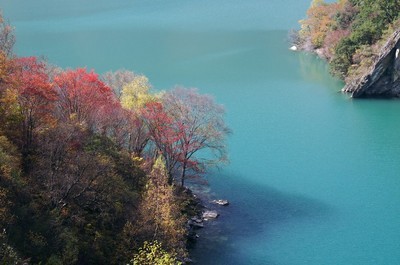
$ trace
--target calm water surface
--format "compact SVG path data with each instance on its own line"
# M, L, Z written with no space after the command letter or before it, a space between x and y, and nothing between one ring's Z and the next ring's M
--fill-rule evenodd
M400 116L400 101L369 100L355 101L339 93L342 84L329 76L326 63L310 55L290 52L286 40L288 29L297 27L297 20L303 17L309 4L309 0L218 0L169 0L122 0L118 1L80 0L63 1L59 0L0 0L3 12L16 28L17 38L16 52L21 55L44 55L50 62L65 67L85 66L100 72L125 68L147 75L156 89L168 89L177 84L189 87L198 87L201 92L213 94L217 101L225 105L227 112L227 121L234 132L229 141L230 165L209 175L211 193L231 201L230 207L220 209L221 217L200 232L200 239L192 254L199 264L334 265L349 264L353 265L400 264Z

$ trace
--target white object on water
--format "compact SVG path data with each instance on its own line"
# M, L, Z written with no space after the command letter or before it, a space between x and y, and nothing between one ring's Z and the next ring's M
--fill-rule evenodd
M293 45L293 46L289 48L289 49L293 51L297 51L297 46Z

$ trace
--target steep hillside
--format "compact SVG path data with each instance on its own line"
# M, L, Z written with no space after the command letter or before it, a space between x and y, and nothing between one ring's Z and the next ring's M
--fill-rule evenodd
M326 3L322 0L313 0L307 14L307 18L300 21L301 29L294 37L294 44L303 50L314 52L329 62L332 74L344 80L346 84L342 91L352 93L352 97L399 97L397 80L398 72L398 65L396 53L398 46L398 33L400 29L400 0L381 0L377 1L367 0L340 0L334 3Z

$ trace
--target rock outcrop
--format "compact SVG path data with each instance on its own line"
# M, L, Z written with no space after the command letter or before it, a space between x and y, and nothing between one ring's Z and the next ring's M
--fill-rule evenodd
M189 228L195 229L204 228L204 226L203 219L199 218L197 216L192 218L188 221Z
M359 78L346 84L347 85L341 91L351 93L353 98L374 97L400 97L400 29L397 29L391 36L382 48L376 60L367 72Z
M223 206L227 206L229 205L229 201L227 200L219 199L217 200L212 200L211 202L218 205Z
M219 215L217 211L213 210L205 210L207 211L203 212L202 217L205 221L209 221L208 220L217 218Z

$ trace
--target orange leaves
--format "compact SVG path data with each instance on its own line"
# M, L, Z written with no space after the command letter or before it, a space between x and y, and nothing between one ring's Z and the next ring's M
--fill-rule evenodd
M334 3L328 4L323 1L313 1L311 6L307 12L307 18L301 21L300 22L302 28L300 32L303 38L309 38L314 48L319 48L323 46L327 32L331 31L336 25L335 17L344 7L345 4L343 0L339 3Z
M4 84L5 83L9 83L10 79L9 80L9 75L10 71L13 67L13 61L7 58L6 54L4 52L0 51L0 83Z
M301 28L299 32L300 40L299 42L303 49L316 52L319 56L335 63L330 63L333 68L341 67L342 63L338 63L335 61L340 61L336 54L338 45L351 34L358 8L354 5L353 1L346 0L342 0L332 3L326 3L322 0L314 0L307 12L307 18L301 21L300 20ZM335 69L334 72L342 73L342 70Z

